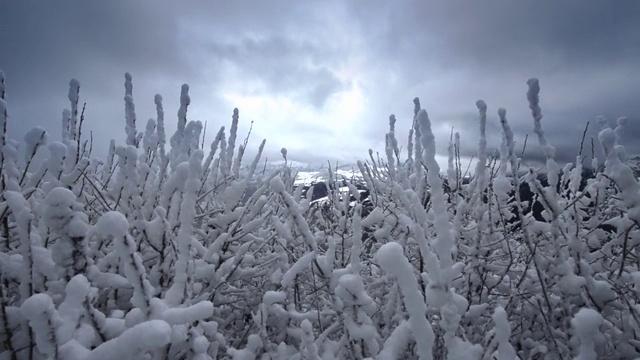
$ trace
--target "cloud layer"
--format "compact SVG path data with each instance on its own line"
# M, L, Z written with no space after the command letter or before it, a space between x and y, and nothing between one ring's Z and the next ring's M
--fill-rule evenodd
M574 160L586 121L592 122L588 136L596 135L595 116L602 115L613 121L620 116L631 117L626 144L629 153L640 153L639 105L640 37L640 2L630 0L612 2L501 0L491 2L423 1L337 1L315 2L277 1L191 2L187 5L157 2L152 6L128 1L88 2L65 0L57 2L10 2L0 14L0 68L6 72L12 136L20 136L37 124L57 135L62 109L67 106L66 87L71 77L81 80L81 101L87 101L87 128L102 135L96 145L105 147L111 137L124 141L123 73L128 71L134 76L134 95L139 119L153 118L153 95L160 92L165 98L167 115L177 112L180 84L189 83L191 91L190 119L206 121L209 129L228 124L233 108L239 107L244 134L253 120L252 138L267 138L271 156L276 156L281 147L288 147L291 159L311 161L333 160L348 161L366 157L368 148L381 151L389 113L397 114L399 138L404 140L412 121L412 99L419 95L434 124L440 153L444 154L452 127L462 133L464 156L472 156L476 150L477 126L476 99L484 99L489 106L489 137L498 144L497 107L505 107L520 142L532 129L525 96L527 79L534 76L540 78L544 127L551 143L557 147L559 160ZM542 153L532 137L527 154L536 160ZM206 137L210 140L216 133L212 129Z

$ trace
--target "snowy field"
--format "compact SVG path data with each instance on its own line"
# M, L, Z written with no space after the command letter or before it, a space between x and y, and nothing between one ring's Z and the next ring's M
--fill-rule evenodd
M498 110L503 137L498 158L486 158L487 106L477 101L479 137L477 161L471 180L463 183L456 136L449 145L448 167L440 168L436 159L434 138L428 113L415 102L415 128L396 130L392 119L380 162L366 155L353 167L309 169L286 161L259 171L264 141L256 154L247 154L238 140L238 111L233 113L228 131L221 128L212 144L200 144L202 123L188 120L189 88L183 85L175 134L165 134L165 116L162 96L155 97L156 113L147 124L136 123L135 108L131 75L125 78L126 134L112 141L106 159L93 156L91 143L82 129L78 82L72 79L60 137L37 127L18 140L7 137L6 126L11 119L11 103L6 102L4 74L0 73L0 359L240 359L631 359L640 358L640 187L628 165L621 137L628 120L621 117L613 130L603 123L597 141L607 157L602 170L595 159L580 154L573 164L557 164L554 149L544 136L538 80L529 80L522 106L529 106L536 137L545 158L545 183L533 169L522 174L506 110ZM303 185L346 180L342 186L330 189L325 200L318 206L302 194ZM368 198L362 200L354 182L366 183ZM520 190L526 184L534 197L523 201ZM586 177L586 167L601 169ZM395 138L411 139L401 147Z

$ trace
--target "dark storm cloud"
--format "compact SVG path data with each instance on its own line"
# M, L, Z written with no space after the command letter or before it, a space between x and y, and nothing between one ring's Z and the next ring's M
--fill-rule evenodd
M153 90L146 79L161 78L166 83L170 83L173 91L177 93L182 82L194 78L194 73L184 66L171 45L175 43L176 27L170 22L156 23L163 18L160 12L153 8L143 8L136 2L35 1L31 2L12 2L3 4L0 14L0 68L6 72L10 119L9 128L12 137L21 138L32 126L45 126L54 136L58 137L62 110L69 107L67 95L70 78L78 78L81 84L80 101L87 102L87 128L103 136L96 137L98 149L106 148L110 137L121 138L124 125L123 119L124 73L130 71L134 76L134 95L137 99L140 110L152 109L154 91L169 92L168 87ZM144 115L142 110L139 114L139 127L143 128L150 113Z
M48 84L53 79L67 82L72 76L85 75L82 80L102 80L110 74L104 74L104 70L127 68L131 71L158 72L170 67L180 71L180 60L170 44L175 43L175 27L170 22L157 26L153 26L157 14L153 7L143 8L135 2L96 2L58 1L56 2L13 2L0 13L0 42L2 47L0 62L8 73L26 83Z
M640 55L640 34L638 26L639 3L635 1L587 2L577 0L565 1L517 1L501 0L489 2L468 2L436 0L430 1L386 2L364 8L354 8L353 12L366 11L368 16L376 19L374 34L379 37L379 51L388 55L387 59L392 60L396 58L433 59L446 66L475 66L477 70L503 70L535 65L541 68L562 70L566 64L610 63L632 59L633 55ZM370 19L365 18L361 26L372 26Z
M542 83L541 101L545 117L543 121L549 140L556 145L558 158L563 161L573 161L582 131L587 121L594 121L600 113L610 117L626 116L640 120L640 111L636 100L640 85L633 75L640 72L640 2L632 1L600 2L569 1L520 1L464 2L439 0L396 3L380 2L375 6L352 8L353 13L364 12L360 24L363 29L371 24L371 19L376 19L374 30L367 33L376 39L369 50L389 71L379 73L378 84L389 84L416 92L405 96L419 95L435 122L444 122L462 132L463 139L477 137L477 114L473 113L475 99L486 99L494 118L498 107L507 107L512 125L519 139L533 130L525 95L527 78L536 76ZM463 153L468 156L475 154L477 143L463 143ZM441 154L446 147L448 133L442 131L438 148ZM630 141L627 145L630 152L640 153L640 145ZM371 132L384 130L384 122ZM531 153L537 144L530 139ZM381 95L380 102L389 101L388 97ZM402 99L396 97L391 99L397 103ZM401 77L390 79L392 73ZM411 117L404 109L405 118Z

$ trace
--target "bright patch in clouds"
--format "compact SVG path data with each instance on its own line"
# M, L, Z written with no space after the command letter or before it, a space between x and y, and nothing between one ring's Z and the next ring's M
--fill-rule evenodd
M349 122L352 119L358 119L363 115L365 100L360 87L356 84L354 84L351 89L335 94L329 101L327 105L327 111L330 119L335 119L342 117L338 124L346 125L345 121Z
M328 146L334 148L345 147L345 141L351 141L348 136L363 126L362 119L365 107L365 100L360 87L354 83L349 89L335 93L329 97L323 108L319 110L310 104L297 100L295 96L275 95L268 94L250 95L240 92L233 92L223 93L222 97L230 106L239 108L241 116L246 121L253 121L253 131L257 137L266 138L271 146L286 147L294 159L297 151L307 150L312 147L324 148ZM292 134L303 134L306 136L292 136Z

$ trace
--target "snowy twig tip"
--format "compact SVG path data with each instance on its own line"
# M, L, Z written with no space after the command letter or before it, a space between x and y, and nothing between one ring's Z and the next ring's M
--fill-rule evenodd
M629 119L626 117L621 117L617 119L617 124L620 126L626 127L628 125Z
M478 100L477 102L476 100L476 105L478 109L482 112L486 112L487 111L487 107L486 103L482 100Z
M73 89L79 91L80 85L79 81L77 79L73 78L70 81L69 85L70 87L70 92L72 88Z
M79 81L76 79L71 79L69 85L68 99L73 103L77 103L79 99L79 95L80 85Z
M527 93L527 97L529 101L533 105L537 105L538 103L538 98L540 90L539 82L537 78L532 78L527 81L527 84L529 88Z
M128 72L126 73L125 74L125 95L132 95L132 77Z
M421 107L420 101L418 97L416 97L413 99L414 105L414 114L417 114Z
M418 121L421 127L426 128L430 128L430 122L429 120L427 111L425 109L421 109L418 113Z

